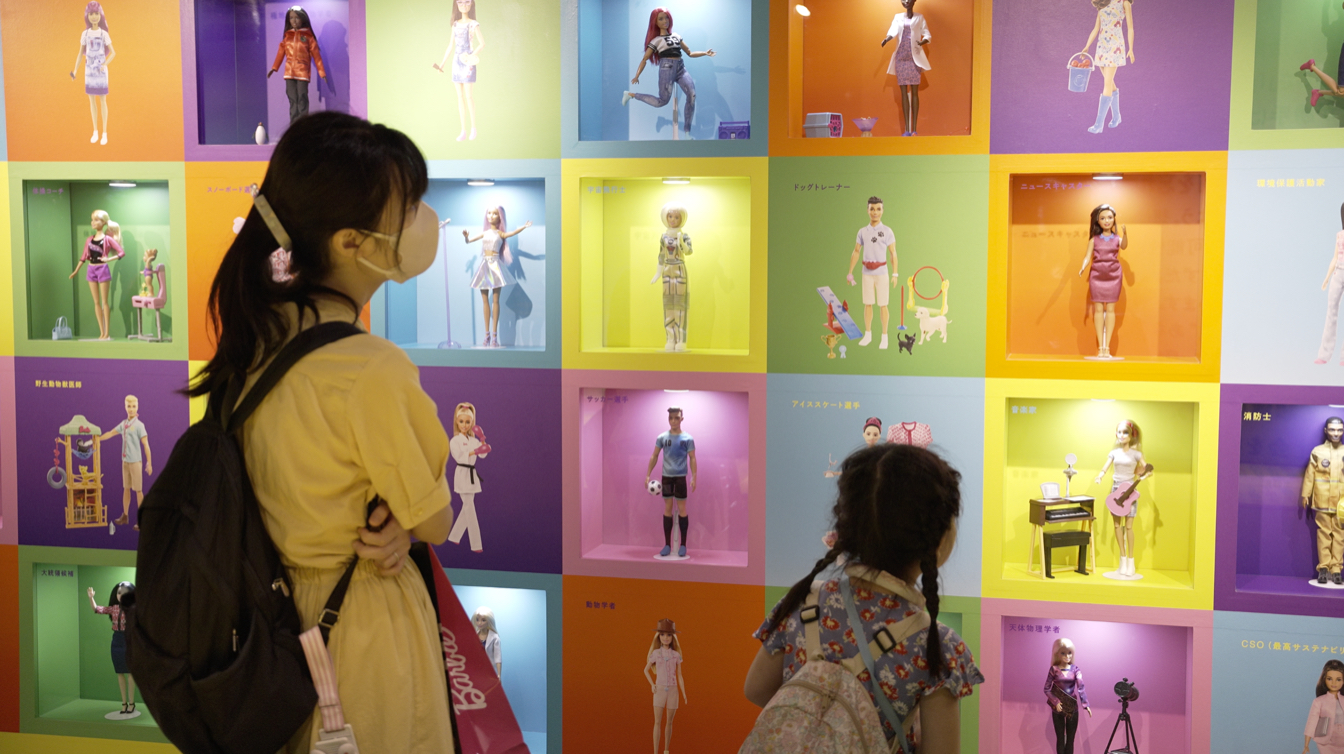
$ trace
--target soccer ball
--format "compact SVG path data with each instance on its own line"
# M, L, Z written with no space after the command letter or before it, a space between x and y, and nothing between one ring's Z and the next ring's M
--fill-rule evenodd
M661 496L662 490L662 485L660 480L656 479L651 479L647 485L647 490L650 495L656 497Z

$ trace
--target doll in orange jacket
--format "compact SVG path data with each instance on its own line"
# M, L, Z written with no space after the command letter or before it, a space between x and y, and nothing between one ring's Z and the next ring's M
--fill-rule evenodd
M309 108L308 89L314 63L318 73L323 79L327 79L318 44L308 16L302 7L295 5L286 11L286 29L271 70L267 73L267 79L279 70L283 60L285 67L283 76L286 84L286 94L290 104L290 122L307 113Z

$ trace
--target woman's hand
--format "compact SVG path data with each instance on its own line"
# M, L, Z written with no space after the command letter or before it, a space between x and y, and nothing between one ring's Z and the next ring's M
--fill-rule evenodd
M704 53L707 56L714 57L717 53L711 48Z
M533 225L531 221L527 221L523 226L524 229L529 228Z
M373 561L378 567L381 576L394 576L400 573L407 559L410 548L410 535L397 520L385 503L381 503L369 517L369 526L382 528L377 532L364 527L358 529L359 539L352 544L359 557Z
M927 45L932 40L928 39L923 39L917 43L921 46Z
M1092 714L1090 708L1090 707L1083 708L1087 711L1089 718L1093 715Z
M1132 47L1128 53L1128 62L1132 64L1135 62L1135 58L1134 53Z
M1063 707L1062 702L1056 701L1054 705L1056 712L1063 712Z
M632 85L640 83L639 82L639 75L637 74L631 79L631 83Z
M1093 484L1099 484L1101 483L1103 479L1104 474L1105 473L1097 475L1097 476L1094 480Z
M95 592L94 588L90 587L87 589L88 596L91 600L95 598Z
M465 240L469 239L469 234L468 230L464 229L462 233L464 240Z
M69 277L69 279L73 279L77 273L78 269L77 270L71 273ZM1325 287L1323 283L1322 289L1324 290Z
M891 36L886 36L882 41L880 46L884 47L892 38Z

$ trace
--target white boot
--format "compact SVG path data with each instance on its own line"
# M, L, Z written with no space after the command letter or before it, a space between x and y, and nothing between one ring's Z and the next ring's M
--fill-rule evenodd
M1137 575L1137 571L1136 566L1135 559L1132 557L1128 559L1129 565L1128 575L1133 576Z
M865 346L871 343L872 339L872 331L865 331L863 338L859 341L858 346Z
M1123 570L1124 575L1131 576L1135 574L1135 567L1133 558L1125 558L1124 572Z
M881 337L879 349L884 350L888 349L888 334L884 333Z

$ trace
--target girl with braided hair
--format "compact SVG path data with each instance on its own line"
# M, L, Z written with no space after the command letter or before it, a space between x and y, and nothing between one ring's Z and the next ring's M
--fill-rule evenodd
M950 555L955 542L960 511L959 473L933 452L909 445L881 444L857 450L843 462L834 509L834 541L826 555L784 596L754 635L762 644L745 681L745 695L762 708L807 661L801 612L818 574L844 561L866 644L881 630L927 610L932 622L874 659L877 678L866 672L858 676L872 695L879 688L905 723L905 731L898 731L880 714L888 741L902 734L905 751L913 751L918 742L920 754L950 754L960 751L958 702L985 680L963 640L948 627L936 622L939 609L938 571ZM820 583L818 601L822 656L836 663L860 653L849 629L840 578Z

